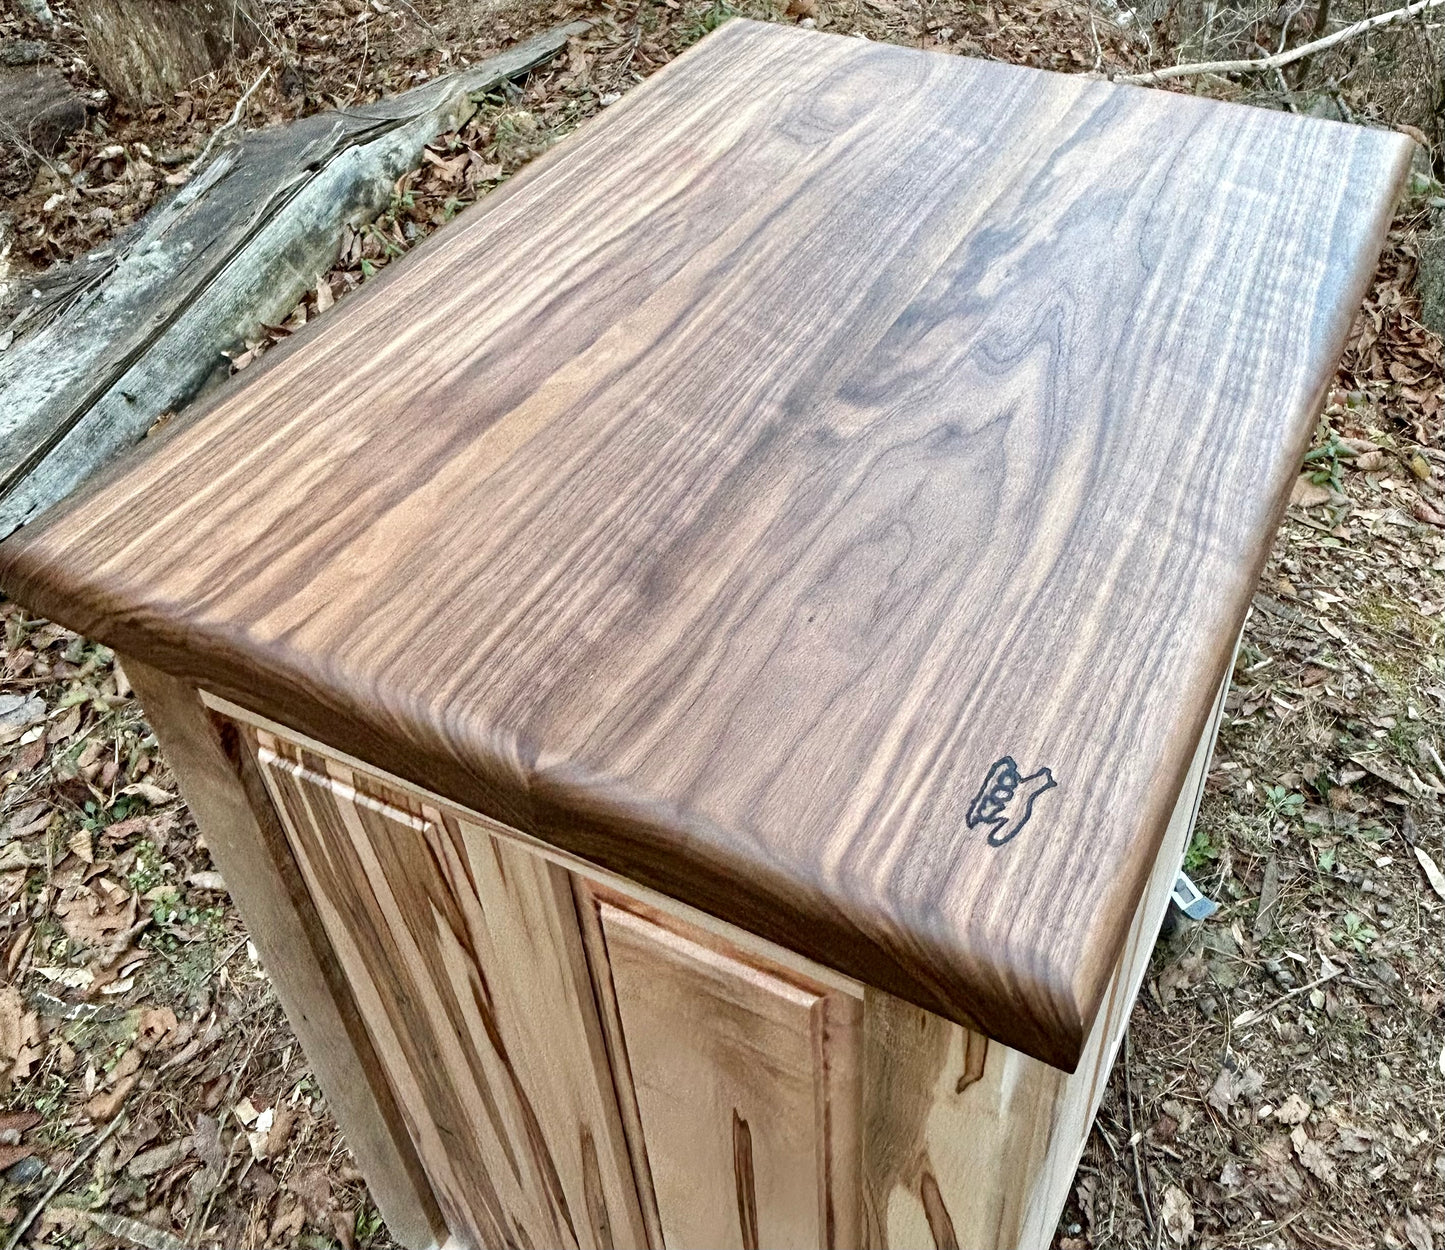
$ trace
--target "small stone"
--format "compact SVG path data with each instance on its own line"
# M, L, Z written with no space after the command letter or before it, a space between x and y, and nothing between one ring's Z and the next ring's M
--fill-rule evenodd
M37 1158L33 1156L29 1156L16 1162L3 1173L7 1182L19 1185L27 1185L40 1177L45 1170L44 1164Z

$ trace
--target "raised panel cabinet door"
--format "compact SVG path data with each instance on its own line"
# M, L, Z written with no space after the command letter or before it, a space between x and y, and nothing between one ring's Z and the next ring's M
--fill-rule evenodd
M257 757L308 889L349 981L453 1239L451 1245L485 1247L621 1247L647 1244L567 872L523 847L498 839L355 771L258 730Z
M666 1250L813 1248L852 1244L858 1235L857 1106L858 1001L785 970L763 967L749 955L723 947L708 934L679 932L675 924L599 897L595 904L616 1011L615 1068L628 1074L658 1218Z

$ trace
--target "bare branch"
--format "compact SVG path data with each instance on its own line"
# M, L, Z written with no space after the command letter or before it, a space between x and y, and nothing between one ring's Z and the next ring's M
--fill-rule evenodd
M238 100L229 119L213 132L201 152L185 171L188 177L193 176L204 164L212 149L222 134L234 128L240 121L244 107L251 96L271 73L268 65Z
M1371 30L1397 23L1431 10L1445 7L1445 0L1415 0L1411 4L1362 20L1326 36L1267 57L1177 65L1139 74L1117 77L1114 82L1150 84L1181 77L1205 74L1224 74L1269 71L1279 69L1345 42Z

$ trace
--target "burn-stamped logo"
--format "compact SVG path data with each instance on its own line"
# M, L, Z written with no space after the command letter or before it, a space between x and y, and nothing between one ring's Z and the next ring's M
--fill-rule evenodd
M1044 767L1023 777L1013 757L1005 756L991 765L981 787L970 804L966 814L966 824L969 829L985 826L989 829L987 842L996 847L1004 845L1017 835L1029 821L1036 801L1040 795L1057 785L1050 768Z

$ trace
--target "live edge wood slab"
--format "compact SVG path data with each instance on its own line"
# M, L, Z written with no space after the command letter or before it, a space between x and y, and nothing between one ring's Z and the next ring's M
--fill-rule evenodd
M438 796L1067 1071L1080 1061L1218 691L1247 602L1387 224L1410 142L1392 133L771 26L731 22L543 159L245 383L163 434L63 510L0 546L0 585L22 602L156 669Z

